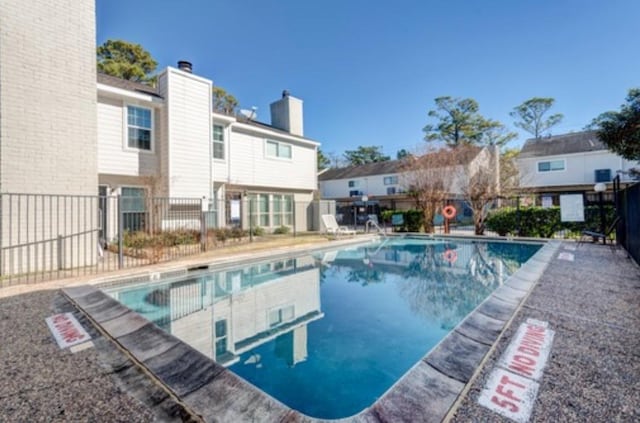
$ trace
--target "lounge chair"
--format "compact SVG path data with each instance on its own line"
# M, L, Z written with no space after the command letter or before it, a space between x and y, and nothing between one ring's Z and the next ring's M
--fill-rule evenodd
M322 220L326 229L327 235L332 235L336 237L343 235L355 235L356 231L345 226L339 226L334 215L322 215Z
M614 220L608 228L607 228L605 233L587 230L583 230L580 240L578 242L578 246L590 237L591 237L592 242L599 242L600 238L606 246L607 238L611 238L611 234L616 230L617 226L621 219L618 215ZM613 244L613 239L610 239L612 246Z

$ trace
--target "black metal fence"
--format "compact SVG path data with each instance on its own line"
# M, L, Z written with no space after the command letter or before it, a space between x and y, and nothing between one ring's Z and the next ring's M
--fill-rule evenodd
M530 193L507 197L496 197L487 201L483 210L484 214L488 215L502 209L511 209L514 217L509 231L504 234L530 236L542 236L530 227L544 223L531 218L533 208L551 209L548 218L554 217L553 221L549 223L549 228L542 231L550 234L543 236L572 237L579 236L580 232L585 229L600 231L609 226L615 218L614 192L594 193L596 192L578 193ZM392 202L388 200L361 201L359 198L352 201L340 201L336 203L336 218L339 223L365 229L365 222L373 215L377 216L381 226L392 227L391 214L385 212L403 211L419 208L413 199ZM456 210L455 217L448 222L452 230L474 233L474 211L464 199L452 197L445 200L432 202L431 206L435 212L433 223L435 232L443 232L445 219L441 213L448 204L454 206ZM583 211L583 222L562 222L559 207L563 194L577 194L582 197ZM409 225L411 231L418 231L422 223Z
M293 202L293 196L272 196L267 199L245 197L238 200L227 200L216 202L191 198L165 198L138 196L72 196L37 194L0 194L0 287L23 283L91 274L167 261L235 243L250 242L284 236L295 237L307 232L320 231L321 215L335 213L334 203L317 201Z
M624 189L619 189L619 180L616 184L616 207L618 215L621 219L619 224L616 229L616 237L618 244L623 246L635 261L640 264L640 183L637 183Z

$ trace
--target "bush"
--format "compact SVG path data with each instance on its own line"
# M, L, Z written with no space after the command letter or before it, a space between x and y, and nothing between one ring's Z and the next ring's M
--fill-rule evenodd
M248 236L248 231L241 229L243 228L237 227L233 227L230 231L230 237L236 240L239 240L247 236Z
M599 230L600 222L599 206L587 206L585 210L585 222L561 222L560 207L545 208L539 207L528 207L517 209L512 207L499 209L490 213L486 220L486 228L502 236L509 235L516 235L530 237L538 237L551 238L557 231L566 230L578 233L586 229ZM605 209L605 219L607 226L615 217L615 210L613 206L607 205Z
M406 210L402 211L396 210L386 210L381 213L384 222L391 223L392 216L396 214L402 214L403 218L403 225L395 227L397 230L403 232L418 232L422 230L424 222L423 212L420 210L411 209L413 210Z
M265 233L265 229L259 226L255 226L257 227L252 228L252 235L255 236L263 236Z
M286 234L290 233L291 229L290 227L283 225L279 227L275 229L274 229L273 233L276 234Z
M223 243L228 239L231 238L231 229L227 228L217 228L212 230L214 234L216 239Z

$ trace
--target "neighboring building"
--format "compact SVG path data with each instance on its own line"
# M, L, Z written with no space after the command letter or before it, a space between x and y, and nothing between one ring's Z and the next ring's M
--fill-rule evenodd
M407 194L411 187L407 186L410 180L403 171L403 160L394 160L342 168L329 169L320 173L318 177L321 198L333 200L340 204L350 204L360 210L347 212L342 210L349 221L351 215L364 216L368 214L375 214L381 209L405 210L415 207L415 201ZM492 155L496 150L488 147L479 148L466 150L471 154L465 154L459 161L458 165L445 169L445 173L450 174L453 181L450 194L452 200L460 197L463 183L462 179L468 169L472 174L479 166L491 163ZM499 183L498 173L499 169L495 165L496 177L496 184ZM366 204L362 201L366 198Z
M622 182L628 182L632 180L626 172L636 164L610 152L593 131L587 131L527 140L524 145L517 159L520 176L520 186L524 191L549 195L556 198L559 193L572 193L593 191L596 183L602 182L607 184L610 191L613 178L619 174Z
M344 202L359 202L364 195L372 204L383 204L390 208L407 208L412 201L406 194L407 188L403 186L403 182L401 174L403 162L399 160L393 160L362 165L328 169L320 173L318 177L320 196L324 199L329 199Z
M311 203L317 184L317 143L303 136L302 101L284 92L282 98L271 105L273 125L212 112L211 81L193 74L190 63L180 62L181 69L167 68L158 75L158 89L103 75L98 75L98 165L101 193L141 197L148 195L175 198L205 198L210 211L216 212L209 224L219 226L235 223L248 227L250 213L253 225L268 228L295 225L297 230L308 230L306 206ZM138 213L146 205L139 202Z

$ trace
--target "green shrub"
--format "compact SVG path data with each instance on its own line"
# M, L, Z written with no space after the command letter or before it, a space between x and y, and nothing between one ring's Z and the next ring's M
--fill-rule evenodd
M279 227L274 229L273 233L276 234L286 234L290 233L291 229L290 227L283 225Z
M265 229L259 226L255 226L257 227L252 228L252 235L255 236L263 236L265 233Z
M411 209L413 210L384 210L381 214L383 221L390 224L392 220L392 216L398 214L402 214L403 218L403 225L395 227L397 230L403 232L418 232L422 230L424 222L423 212L420 210Z
M147 247L151 245L152 241L152 236L142 231L134 231L136 232L124 231L123 243L124 247L136 249L142 249Z
M227 228L217 228L212 230L216 239L217 240L223 243L228 239L231 237L231 229Z
M600 222L599 206L587 206L585 210L585 222L561 222L560 207L545 208L539 207L509 208L503 208L491 212L486 220L486 228L502 236L509 235L516 235L528 237L538 237L551 238L557 231L566 230L576 233L586 229L599 230ZM606 226L615 219L615 209L610 205L604 207Z
M248 236L248 231L241 229L243 228L237 227L233 227L230 231L230 237L236 240L239 240L247 236Z

